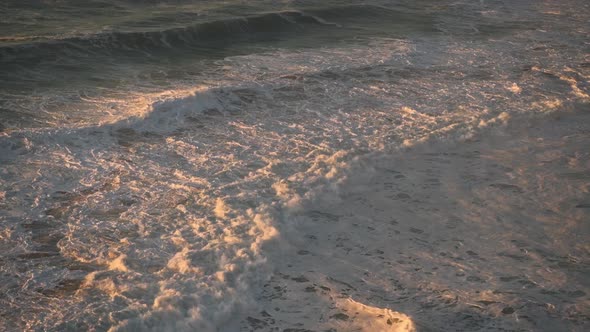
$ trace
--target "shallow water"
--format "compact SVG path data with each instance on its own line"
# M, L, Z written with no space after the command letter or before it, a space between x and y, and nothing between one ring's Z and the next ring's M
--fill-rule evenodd
M0 330L198 330L202 331L363 330L586 330L588 326L588 267L589 141L588 114L590 87L589 5L582 1L522 1L369 1L353 5L348 2L280 1L175 1L167 3L144 1L41 2L35 1L4 2L0 7L2 22L0 50Z

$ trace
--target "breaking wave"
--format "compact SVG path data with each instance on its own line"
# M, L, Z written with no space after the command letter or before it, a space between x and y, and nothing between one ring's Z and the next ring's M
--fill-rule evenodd
M120 32L116 31L40 42L14 44L0 47L0 62L17 61L21 60L57 56L68 56L88 54L100 54L109 55L137 50L144 51L155 51L161 49L207 47L222 46L226 43L240 39L254 38L258 41L265 38L272 39L282 34L299 31L310 28L316 29L320 27L340 27L338 23L331 22L332 19L341 21L353 18L367 20L392 16L399 13L395 11L374 6L353 6L340 7L306 11L287 11L266 13L254 16L233 18L200 23L187 27L167 29L159 31L127 32Z

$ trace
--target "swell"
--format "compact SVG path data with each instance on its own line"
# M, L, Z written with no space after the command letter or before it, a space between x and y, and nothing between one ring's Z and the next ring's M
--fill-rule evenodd
M28 57L35 57L55 55L96 54L111 55L117 52L126 52L136 50L151 50L198 46L208 43L222 42L250 34L269 32L283 31L295 28L299 25L316 24L321 22L299 12L285 12L266 14L254 17L239 18L202 23L188 27L171 29L159 31L135 32L113 32L96 34L88 36L8 46L0 47L0 61L6 61L20 59Z
M95 54L112 55L119 52L127 52L135 50L149 51L161 49L182 48L204 46L208 44L218 44L238 38L242 38L250 34L284 32L295 29L304 25L319 25L320 21L300 12L292 11L293 12L270 13L252 17L237 18L201 23L191 26L158 31L136 32L116 32L102 33L88 36L41 42L7 46L0 48L0 61L4 62L14 60L47 56L69 56L77 54Z
M398 11L367 5L351 5L304 11L289 11L265 13L259 15L206 22L180 28L165 29L158 31L130 32L112 32L40 42L33 42L7 45L0 48L0 64L14 62L49 59L74 56L101 55L112 55L129 53L135 51L149 52L162 50L194 48L221 47L238 39L253 38L257 41L266 39L274 40L282 34L293 32L300 32L305 29L309 29L313 32L321 28L338 27L341 23L362 21L370 24L395 16L398 23L408 23L414 14L404 15Z

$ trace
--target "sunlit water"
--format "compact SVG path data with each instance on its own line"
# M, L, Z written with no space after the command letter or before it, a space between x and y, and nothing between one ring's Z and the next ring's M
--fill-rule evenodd
M0 199L0 330L224 331L569 330L589 330L590 176L590 5L585 1L385 1L122 1L9 1L0 3Z

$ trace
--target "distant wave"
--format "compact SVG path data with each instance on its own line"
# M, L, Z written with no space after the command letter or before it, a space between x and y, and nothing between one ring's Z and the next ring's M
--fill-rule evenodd
M208 44L220 43L252 34L278 33L296 29L308 25L330 25L328 22L313 15L309 15L298 11L289 11L285 12L269 13L256 16L206 22L182 28L176 28L160 31L136 32L112 32L40 42L26 43L0 47L0 61L4 61L18 58L22 56L26 58L37 56L57 54L69 55L79 53L99 53L110 54L114 52L122 52L134 50L151 50L169 48L204 46Z
M308 27L336 27L340 25L331 21L354 20L374 20L378 17L390 16L396 13L401 17L398 12L375 6L363 5L344 6L306 11L287 11L266 13L254 16L226 19L201 23L181 28L175 28L158 31L132 32L120 32L116 31L47 41L38 41L0 46L0 63L15 62L22 60L29 60L89 54L99 54L110 55L134 51L153 51L161 49L176 49L214 46L219 46L237 39L251 37L262 38L266 35L270 38L276 38L277 34L292 32Z

